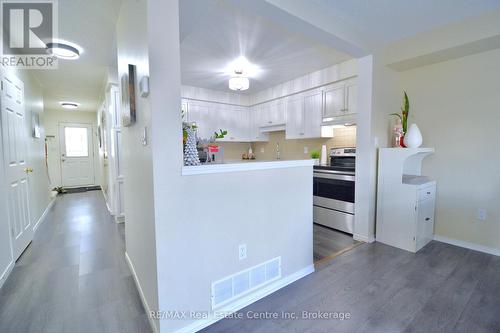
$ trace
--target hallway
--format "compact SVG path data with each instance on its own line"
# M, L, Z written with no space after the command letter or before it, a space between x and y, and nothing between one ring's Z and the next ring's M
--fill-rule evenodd
M53 332L151 332L150 327L132 276L125 259L124 225L115 223L109 214L100 190L82 193L68 194L58 198L38 230L32 243L20 258L11 274L0 291L0 333Z

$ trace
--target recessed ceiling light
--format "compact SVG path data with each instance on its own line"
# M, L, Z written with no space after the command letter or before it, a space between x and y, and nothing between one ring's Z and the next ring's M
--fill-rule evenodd
M71 102L59 102L59 103L63 108L70 109L76 109L78 108L80 104L79 103Z
M48 53L62 59L75 60L79 58L82 51L81 47L73 43L62 41L58 41L56 42L46 43L47 50L47 54Z

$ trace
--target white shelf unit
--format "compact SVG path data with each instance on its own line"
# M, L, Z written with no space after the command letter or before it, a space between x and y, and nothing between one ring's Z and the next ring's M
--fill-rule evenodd
M376 239L380 242L412 252L417 252L433 239L436 182L428 177L421 175L422 160L434 152L434 148L418 148L414 149L402 148L381 148L379 152L378 175Z

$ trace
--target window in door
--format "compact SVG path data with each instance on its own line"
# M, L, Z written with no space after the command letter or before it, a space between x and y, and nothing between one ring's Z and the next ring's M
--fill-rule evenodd
M75 127L65 127L64 131L65 139L65 143L66 157L89 157L88 144L88 132L87 128Z

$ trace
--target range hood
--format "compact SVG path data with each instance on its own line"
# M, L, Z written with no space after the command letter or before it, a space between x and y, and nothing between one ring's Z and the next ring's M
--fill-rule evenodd
M322 120L322 126L351 126L356 125L357 121L356 116L356 114L351 114L353 115L348 115L336 117L324 117Z
M334 128L342 128L352 126L356 126L356 115L351 116L347 116L327 118L323 118L321 126L321 137L325 137L329 138L334 137Z

